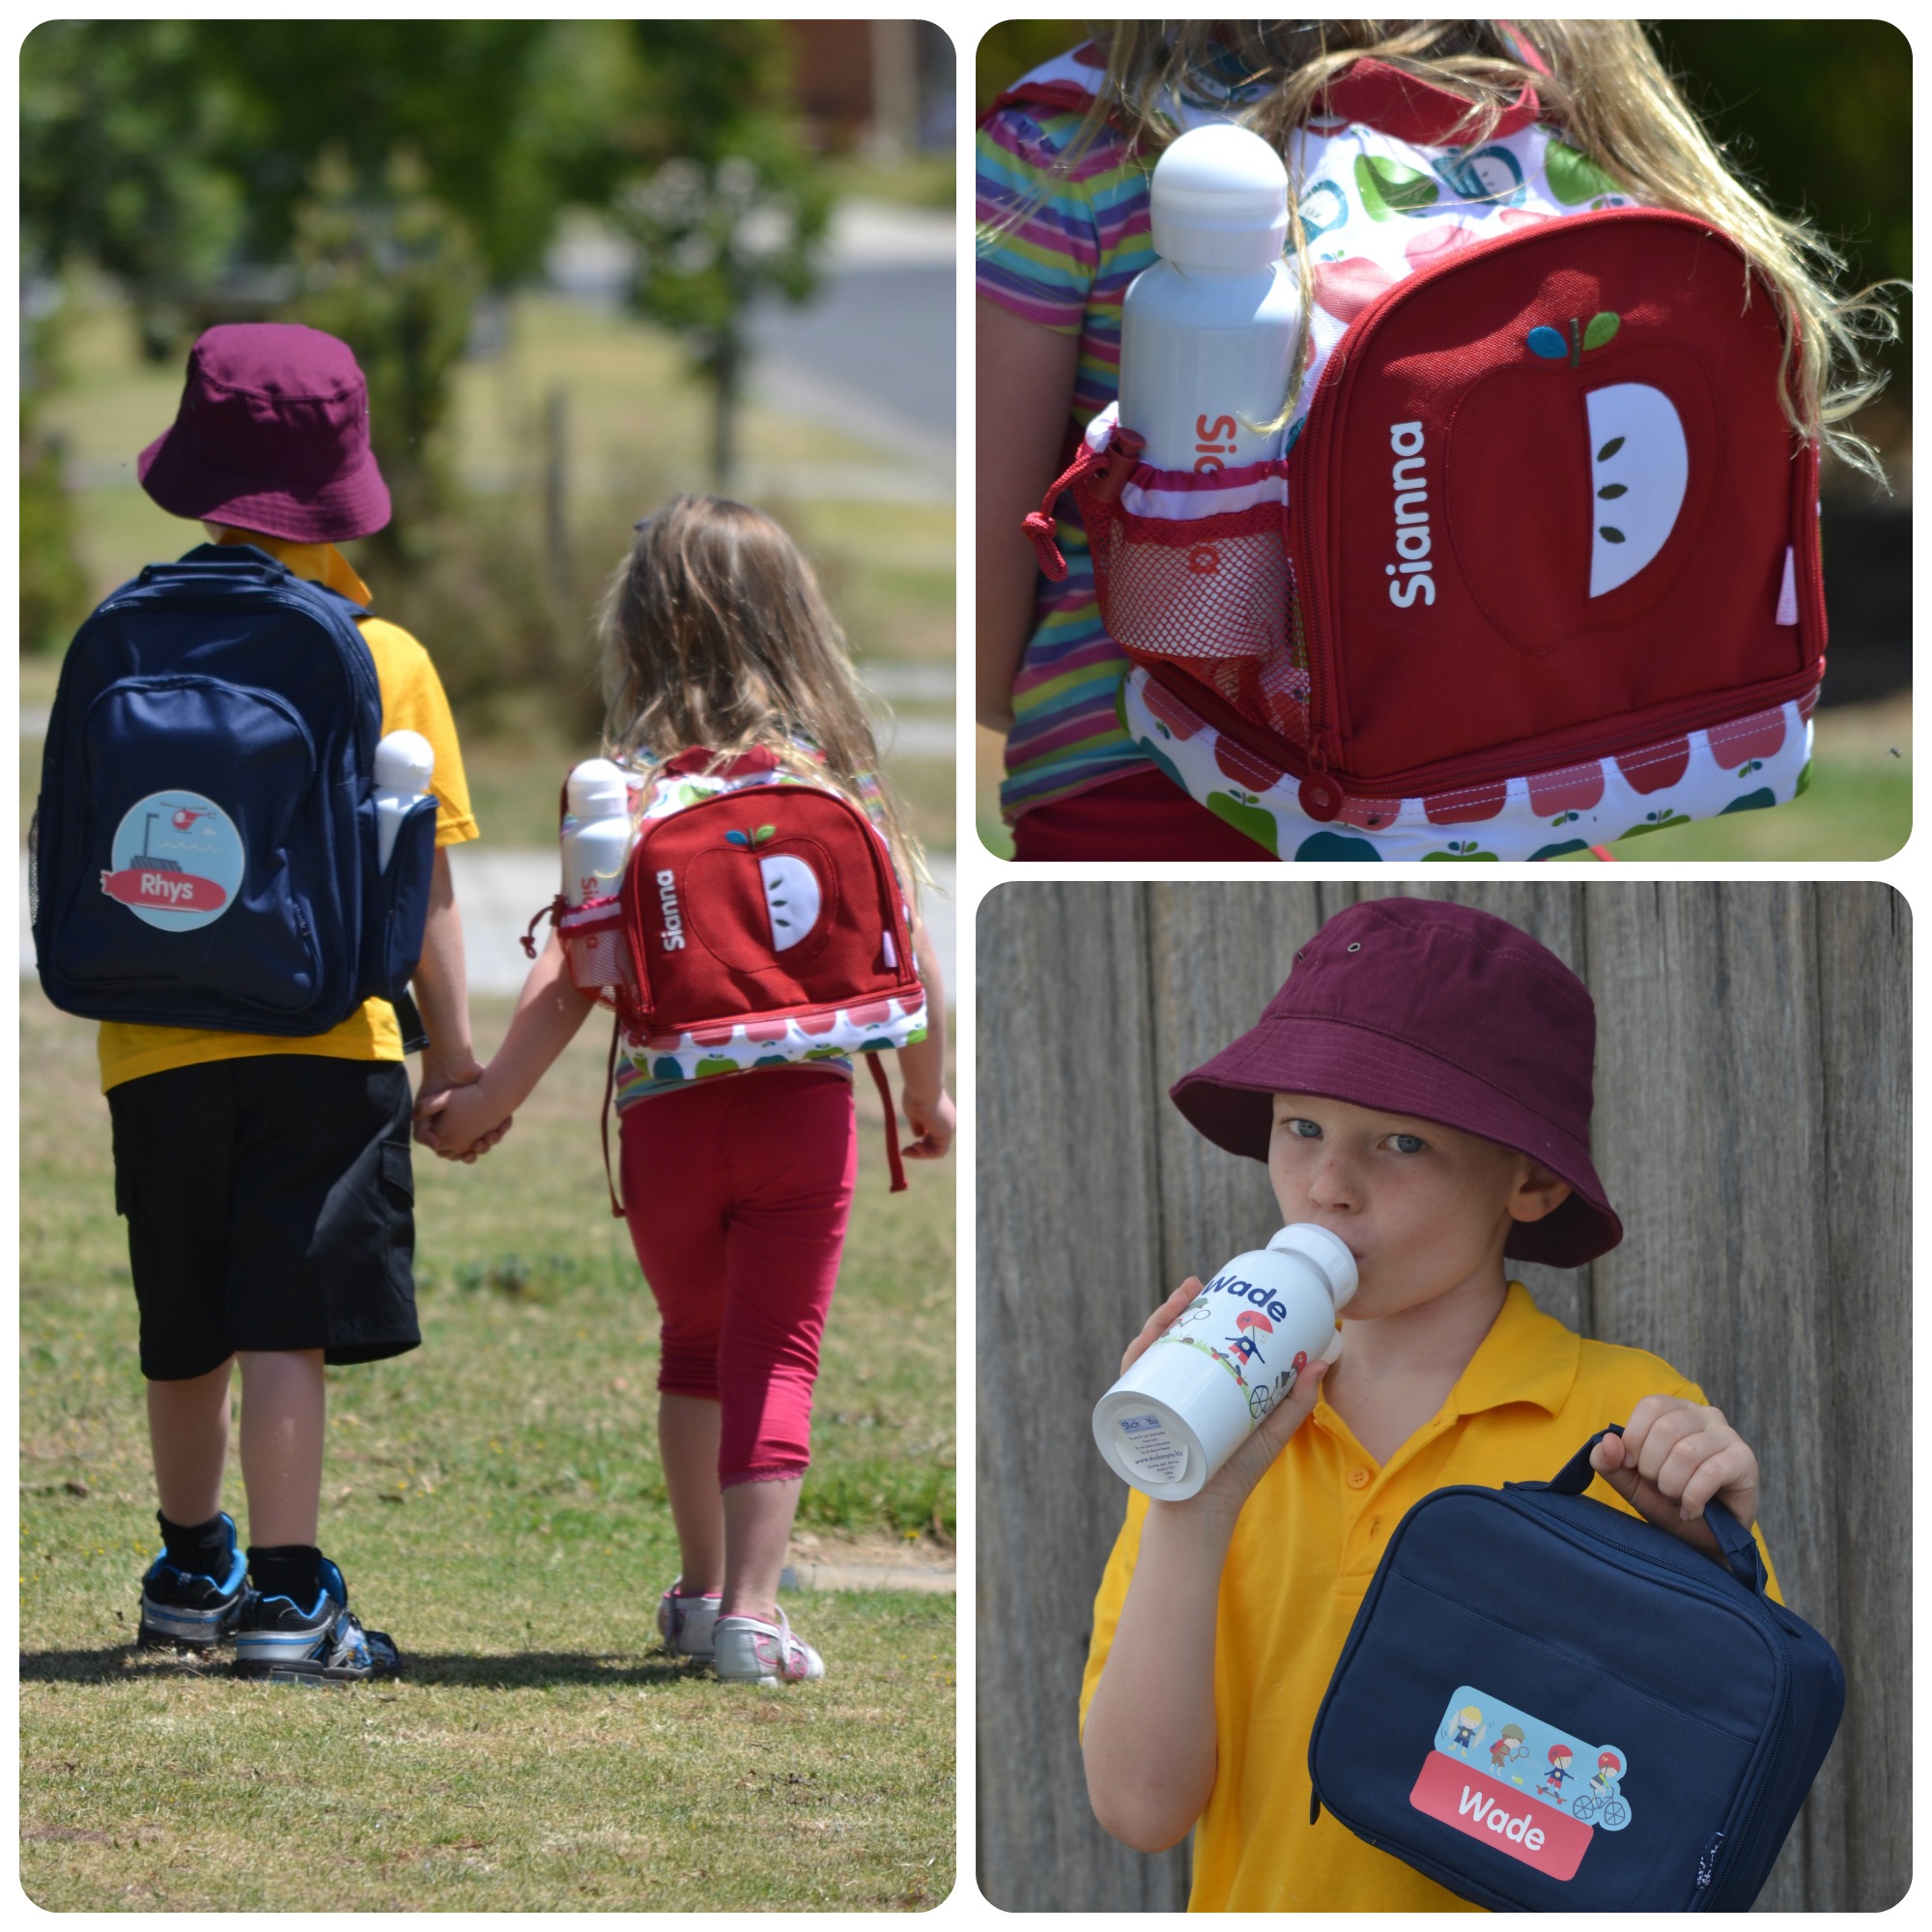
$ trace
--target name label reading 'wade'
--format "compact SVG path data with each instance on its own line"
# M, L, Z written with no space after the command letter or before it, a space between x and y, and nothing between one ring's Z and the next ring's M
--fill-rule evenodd
M1401 609L1410 608L1419 596L1428 607L1435 604L1423 427L1418 421L1390 425L1390 448L1398 460L1393 467L1395 547L1400 561L1385 566L1390 601Z
M1587 1745L1489 1693L1463 1684L1453 1693L1410 1794L1410 1804L1423 1813L1560 1881L1572 1879L1599 1831L1618 1832L1630 1823L1631 1810L1620 1787L1629 1760L1619 1747Z

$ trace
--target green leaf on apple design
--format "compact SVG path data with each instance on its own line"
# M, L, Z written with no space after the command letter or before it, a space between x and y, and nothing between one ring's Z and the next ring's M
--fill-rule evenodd
M1626 838L1636 836L1678 825L1688 824L1691 821L1687 814L1678 813L1666 808L1660 811L1648 814L1645 821L1630 828L1620 836Z

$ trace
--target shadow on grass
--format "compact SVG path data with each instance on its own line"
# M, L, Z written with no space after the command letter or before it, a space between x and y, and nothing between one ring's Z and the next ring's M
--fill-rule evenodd
M528 1651L498 1655L404 1653L402 1675L410 1684L443 1684L482 1690L510 1690L576 1685L606 1688L664 1686L702 1676L702 1666L660 1657L636 1657L614 1654ZM100 1649L21 1651L18 1673L22 1683L97 1684L136 1681L161 1676L236 1681L226 1659L209 1665L193 1659L121 1645Z

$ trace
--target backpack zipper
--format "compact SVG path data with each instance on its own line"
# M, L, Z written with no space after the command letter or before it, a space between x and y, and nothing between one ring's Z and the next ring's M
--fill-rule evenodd
M1532 777L1616 754L1790 701L1815 688L1823 674L1820 665L1756 689L1742 704L1737 691L1675 707L1668 719L1594 737L1532 764L1503 753L1446 762L1452 768L1422 767L1374 780L1335 774L1330 754L1333 741L1311 704L1310 744L1306 751L1242 716L1215 693L1189 676L1179 685L1149 666L1149 672L1217 729L1268 755L1290 775L1301 779L1301 803L1310 817L1327 823L1339 814L1344 797L1399 802L1519 777ZM1311 810L1308 794L1316 786L1313 802L1324 810ZM1311 695L1316 688L1311 648Z

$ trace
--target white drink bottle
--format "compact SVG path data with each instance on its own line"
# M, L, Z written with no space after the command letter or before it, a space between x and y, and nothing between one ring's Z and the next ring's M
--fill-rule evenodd
M1264 1249L1241 1254L1227 1264L1171 1326L1137 1359L1094 1407L1092 1427L1100 1451L1124 1481L1158 1500L1183 1500L1197 1493L1318 1357L1334 1360L1341 1343L1335 1316L1358 1286L1354 1258L1341 1238L1312 1223L1282 1228Z
M617 893L633 838L626 776L620 767L602 758L580 763L569 775L566 787L567 811L562 832L562 889L567 904L578 907L589 898L607 896Z
M1147 439L1142 462L1158 469L1206 474L1281 455L1286 432L1255 427L1280 416L1286 401L1300 308L1298 285L1282 253L1288 227L1288 174L1280 155L1257 134L1232 125L1215 124L1185 132L1162 153L1153 171L1151 191L1151 245L1161 260L1135 278L1124 298L1122 321L1120 423Z
M408 729L388 733L378 742L373 759L374 802L377 814L379 869L386 872L403 817L428 790L434 768L434 752L426 737Z

